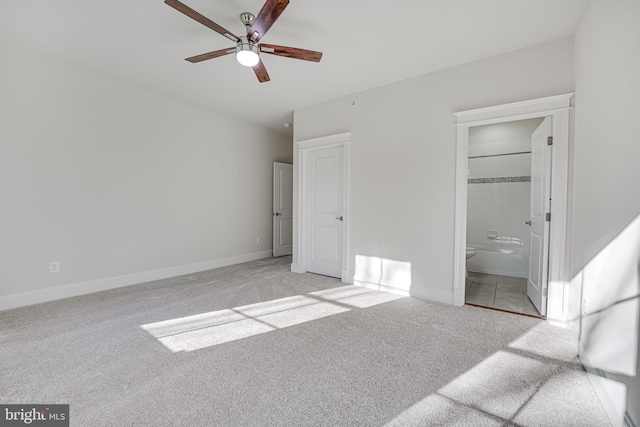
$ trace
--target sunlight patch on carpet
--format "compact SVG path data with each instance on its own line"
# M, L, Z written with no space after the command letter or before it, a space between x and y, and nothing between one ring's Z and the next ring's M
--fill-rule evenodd
M141 325L141 328L150 334L172 352L185 352L197 350L254 336L350 311L355 308L362 309L399 299L401 296L349 285L343 287L330 289L248 305Z

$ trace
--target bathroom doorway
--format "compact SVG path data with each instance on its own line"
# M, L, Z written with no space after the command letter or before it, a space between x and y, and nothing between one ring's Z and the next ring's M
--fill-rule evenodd
M530 252L531 240L532 137L545 118L529 119L469 127L468 156L466 266L468 274L465 285L465 303L538 317L542 316L527 291L532 256Z
M551 323L561 324L563 320L565 237L567 205L567 184L570 105L573 93L551 97L456 113L457 145L455 239L454 305L464 305L467 288L466 272L467 260L467 208L469 177L469 156L470 152L469 135L473 128L502 123L509 123L532 119L550 118L553 155L553 161L550 166L552 175L550 197L554 202L548 213L553 219L550 223L548 240L549 256L548 267L544 273L544 287L540 289L542 295L547 296L547 303L542 307L546 312L546 318ZM504 243L510 237L520 238L494 229L484 230L483 240ZM517 283L517 280L503 278L502 282L510 280ZM524 279L516 274L508 277ZM520 246L524 249L525 245L522 241ZM495 286L498 290L497 276ZM471 148L472 157L475 149ZM514 248L508 246L507 251ZM503 178L516 178L512 176Z

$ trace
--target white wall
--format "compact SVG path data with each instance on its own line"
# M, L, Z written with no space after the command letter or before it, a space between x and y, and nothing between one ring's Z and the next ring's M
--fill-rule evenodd
M426 75L295 111L294 142L344 132L351 132L350 171L348 273L353 276L355 254L411 264L411 296L452 303L453 295L455 152L454 112L565 93L573 91L573 39L567 39ZM298 185L294 181L294 198Z
M569 299L575 326L581 332L582 361L608 379L602 381L620 415L626 410L636 425L640 425L640 366L638 362L640 325L640 271L640 102L640 3L636 0L593 0L585 12L576 37L576 93L574 165L570 255L571 289ZM581 310L587 312L587 317L581 315ZM587 305L580 303L583 297Z
M520 120L480 126L469 127L469 157L486 155L510 153L531 151L531 136L543 119L539 118L534 119Z
M508 154L471 157L468 160L468 179L497 178L522 177L523 176L530 177L531 173L531 155L530 153L531 147L528 152L523 152Z
M0 296L123 275L250 254L263 254L271 248L272 161L292 161L291 139L252 124L234 119L78 69L26 53L7 46L0 47ZM48 272L48 261L60 261L61 272L53 275Z
M524 223L529 219L530 211L531 135L543 120L540 118L471 127L469 131L469 146L467 204L467 246L498 252L503 248L523 250L528 254L530 238L530 228ZM467 270L521 277L528 277L529 257L524 255L511 262L495 264L490 261L500 254L491 257L477 256L467 259ZM513 178L513 181L495 182L483 180L485 178ZM525 181L517 181L524 177L529 178ZM511 255L503 255L510 259Z
M529 249L529 227L524 223L529 219L530 195L530 181L519 182L514 180L531 177L531 154L515 154L492 157L469 158L469 173L467 215L467 245L478 247L489 247L493 246L504 247L511 245L521 248ZM501 182L491 182L487 178L511 178L515 181ZM487 237L489 231L495 231L499 238L491 239Z

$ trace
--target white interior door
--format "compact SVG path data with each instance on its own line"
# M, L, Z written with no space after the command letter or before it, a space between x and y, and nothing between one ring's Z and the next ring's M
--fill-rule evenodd
M342 147L334 147L315 150L310 151L307 158L307 271L339 278L341 277L343 247L343 181L344 177L343 152Z
M546 218L550 210L552 145L548 145L548 139L552 134L551 117L547 117L532 134L530 220L526 223L530 224L530 261L527 294L542 316L546 314L547 304L549 231L550 225Z
M273 256L276 257L292 254L292 222L293 200L293 166L289 164L274 162L273 175Z

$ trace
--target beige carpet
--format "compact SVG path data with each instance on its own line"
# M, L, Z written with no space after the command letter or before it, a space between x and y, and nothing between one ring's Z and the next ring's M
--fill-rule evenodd
M473 307L458 308L345 285L334 279L310 274L300 275L288 272L290 257L255 262L23 308L0 312L0 403L69 403L72 426L269 426L273 425L302 426L364 425L371 426L607 426L609 422L563 330L551 327L541 320Z

